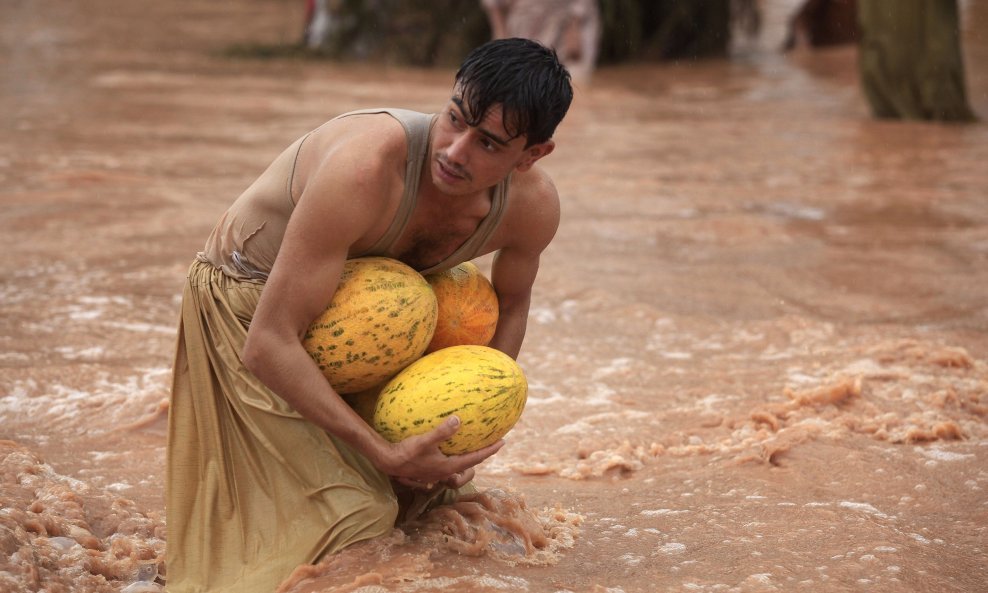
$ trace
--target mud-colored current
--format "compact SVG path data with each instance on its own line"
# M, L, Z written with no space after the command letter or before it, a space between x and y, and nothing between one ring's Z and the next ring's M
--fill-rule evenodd
M854 48L778 54L788 1L768 2L767 28L759 42L739 42L731 60L605 68L581 89L546 164L562 195L563 223L542 264L521 362L531 383L528 407L504 450L478 469L479 496L429 516L422 523L295 572L281 587L284 592L478 591L588 592L691 591L842 591L985 592L988 581L988 127L872 120L858 89ZM453 71L333 64L322 61L230 59L221 51L235 42L288 42L300 36L303 4L271 0L202 2L4 0L0 16L0 591L159 592L167 530L164 521L164 425L180 292L186 269L218 216L285 145L323 121L346 110L379 105L434 111L446 100ZM988 118L988 3L962 2L969 94L975 111Z

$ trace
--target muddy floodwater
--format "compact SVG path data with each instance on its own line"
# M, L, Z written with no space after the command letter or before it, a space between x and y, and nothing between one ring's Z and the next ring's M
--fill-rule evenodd
M562 227L543 259L521 363L531 383L527 409L503 450L477 471L481 497L294 574L280 589L288 593L414 591L644 592L649 591L884 591L984 593L988 587L988 127L874 121L857 89L854 48L778 55L788 2L771 2L762 39L738 43L731 61L605 67L582 87L544 165L555 178L563 203ZM222 52L233 43L287 43L300 37L304 3L269 0L202 2L3 0L0 14L0 592L159 592L167 534L164 518L164 426L181 287L189 264L223 209L294 139L341 111L383 105L435 111L446 99L453 72L286 59L231 59ZM974 111L988 119L988 2L962 2L969 93Z

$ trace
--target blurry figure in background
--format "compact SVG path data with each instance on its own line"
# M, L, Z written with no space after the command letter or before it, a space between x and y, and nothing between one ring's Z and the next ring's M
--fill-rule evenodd
M858 17L862 32L860 55L861 84L875 117L949 121L972 121L976 119L967 101L960 35L960 17L956 0L858 0Z
M480 0L488 17L494 39L517 37L532 39L556 50L560 59L567 67L576 82L589 82L597 59L601 28L599 10L596 0Z
M317 49L322 45L329 32L331 23L331 16L329 4L330 0L306 0L304 42L307 48L312 49Z
M760 33L762 25L762 18L758 0L731 0L730 5L730 12L732 24L739 31L748 37L753 38Z
M801 47L824 47L858 42L860 35L857 19L857 0L805 0L789 20L787 36L783 45L783 50L788 51Z

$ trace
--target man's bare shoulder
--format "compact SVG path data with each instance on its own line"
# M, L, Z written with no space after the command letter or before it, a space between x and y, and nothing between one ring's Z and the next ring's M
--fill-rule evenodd
M300 150L296 170L296 181L302 191L308 183L317 183L326 179L355 178L359 182L388 181L396 175L403 176L407 157L407 138L402 124L386 113L350 115L328 121L312 133Z
M407 155L407 140L405 131L400 122L386 113L367 113L350 115L329 121L313 133L313 141L335 156L343 154L362 159L370 157L380 161L400 161L403 165Z
M510 190L510 199L509 204L521 206L525 211L530 211L534 208L539 212L558 219L560 206L559 194L551 176L543 169L537 165L526 171L513 174Z
M560 200L558 192L550 176L540 167L536 166L529 170L513 174L509 192L508 207L491 247L495 249L518 248L526 251L539 252L549 243L555 234L560 221Z
M348 238L347 251L358 252L367 248L384 233L397 211L404 186L405 164L407 153L405 133L402 124L387 114L360 114L332 120L313 132L300 148L292 192L297 198L295 213L302 212L305 218L321 221L318 233ZM325 233L332 225L338 225L332 233ZM312 242L311 234L305 240Z

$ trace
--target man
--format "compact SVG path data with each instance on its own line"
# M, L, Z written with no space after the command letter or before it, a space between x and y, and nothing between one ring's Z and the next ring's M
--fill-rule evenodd
M270 592L296 566L360 541L390 533L398 516L412 517L434 504L449 500L474 477L474 466L499 450L502 442L473 453L446 457L437 447L459 427L455 416L431 433L392 444L380 437L334 392L300 343L308 325L330 303L347 259L368 255L392 256L427 274L496 251L491 277L498 295L501 316L491 345L516 357L525 333L530 297L541 255L559 226L559 200L553 184L535 162L554 151L552 135L573 100L569 75L552 50L526 39L493 40L470 53L457 73L451 100L435 116L400 110L367 110L337 117L291 144L225 213L192 266L185 289L169 421L167 487L167 573L169 593Z

